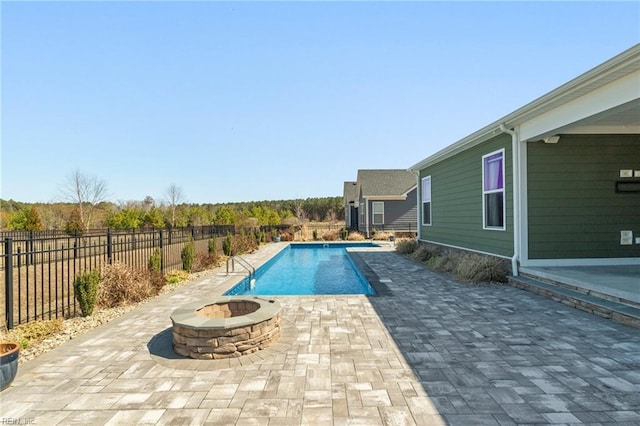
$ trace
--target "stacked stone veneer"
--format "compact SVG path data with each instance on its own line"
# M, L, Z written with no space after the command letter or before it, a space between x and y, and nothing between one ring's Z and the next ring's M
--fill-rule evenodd
M177 354L196 359L222 359L239 357L253 353L265 348L278 340L280 333L280 304L274 301L236 296L223 296L213 300L189 304L176 310L171 316L173 324L173 344L174 350Z

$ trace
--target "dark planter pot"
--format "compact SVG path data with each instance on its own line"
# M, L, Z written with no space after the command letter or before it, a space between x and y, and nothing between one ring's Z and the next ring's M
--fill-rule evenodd
M2 342L0 345L0 391L6 389L13 381L17 373L18 368L19 348L19 344L15 343L6 343Z

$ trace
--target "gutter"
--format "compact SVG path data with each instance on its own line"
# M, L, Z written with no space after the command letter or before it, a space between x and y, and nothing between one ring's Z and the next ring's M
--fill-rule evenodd
M513 189L513 224L514 228L513 233L514 249L514 253L511 259L512 269L512 274L514 277L519 275L518 266L518 261L520 258L520 233L521 229L520 213L521 209L520 174L519 166L520 158L520 146L517 131L508 129L502 122L499 127L502 132L511 135L512 141L512 167Z

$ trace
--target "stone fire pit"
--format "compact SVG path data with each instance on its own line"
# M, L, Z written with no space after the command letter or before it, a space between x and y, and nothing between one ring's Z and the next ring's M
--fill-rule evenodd
M234 358L253 353L267 347L278 340L280 333L280 317L281 305L276 301L254 297L236 296L222 296L203 301L191 303L175 310L171 316L173 327L173 348L177 354L197 359L213 359Z

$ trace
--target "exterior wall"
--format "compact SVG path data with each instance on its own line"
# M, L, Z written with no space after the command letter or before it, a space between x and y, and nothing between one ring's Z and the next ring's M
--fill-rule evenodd
M367 200L366 207L367 222L358 224L358 227L361 232L366 232L374 229L388 231L397 230L416 231L417 215L416 199L417 195L417 189L414 189L407 194L406 200L377 200L373 199ZM380 225L373 225L373 202L384 202L384 224ZM367 231L367 224L369 228Z
M422 226L422 212L419 216L420 236L421 240L506 257L513 257L513 185L511 136L503 134L420 171L420 181L423 177L431 176L431 204L432 226ZM493 230L483 229L482 156L504 148L505 176L505 230ZM422 209L422 195L420 194L420 209ZM421 191L421 181L418 185Z
M529 259L559 259L640 257L640 244L620 245L620 230L632 230L635 237L640 235L640 193L615 193L615 186L621 169L640 170L640 135L562 135L558 144L545 144L541 142L531 142L527 144L528 204L528 243Z

